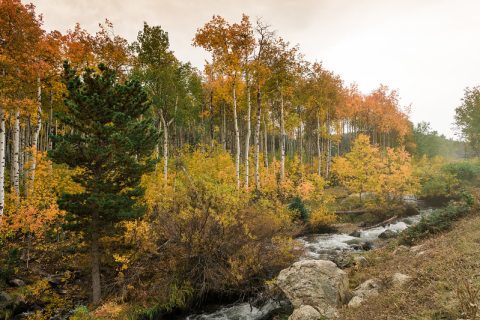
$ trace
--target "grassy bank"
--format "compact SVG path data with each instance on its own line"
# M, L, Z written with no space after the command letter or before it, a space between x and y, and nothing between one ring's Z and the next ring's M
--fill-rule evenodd
M383 280L386 288L378 296L370 298L358 309L343 307L340 319L478 319L479 314L480 282L479 274L480 266L480 217L477 211L463 219L452 223L449 231L438 233L433 236L423 240L416 240L417 247L413 249L393 243L381 249L370 252L365 255L369 263L367 267L349 270L350 282L352 288L366 280L376 277ZM403 287L395 288L390 285L390 276L397 272L409 275L413 278Z

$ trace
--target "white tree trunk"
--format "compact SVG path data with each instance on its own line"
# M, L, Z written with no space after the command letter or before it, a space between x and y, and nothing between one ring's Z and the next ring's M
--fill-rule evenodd
M169 158L168 149L168 126L163 114L163 112L160 112L161 121L163 126L163 150L164 166L163 170L164 178L164 182L166 185L168 178L168 156Z
M19 184L20 186L20 113L18 108L16 108L15 113L14 125L13 132L13 149L12 168L12 172L13 190L17 197L20 195Z
M34 190L35 173L37 161L37 155L38 143L42 122L42 117L41 119L42 114L41 95L42 94L41 87L40 78L37 78L38 91L37 94L37 100L38 100L36 125L35 125L34 129L31 154L31 171L29 187L27 194L33 194Z
M280 153L281 151L280 158L281 158L280 165L280 181L283 182L285 178L285 133L284 112L284 102L283 95L281 92L280 107L281 107L280 112L280 128L281 132L280 143L281 148Z
M317 148L318 166L318 175L321 176L322 174L322 160L321 147L321 143L320 134L321 136L320 117L318 113L317 114Z
M238 123L237 108L236 86L234 81L232 92L233 98L233 108L235 139L235 149L236 147L235 160L236 176L237 184L237 190L241 189L240 188L240 140Z
M326 170L325 174L327 179L328 179L330 174L331 156L331 144L330 125L330 116L328 112L327 113L327 155L326 166Z
M257 190L260 189L260 177L259 173L260 167L259 161L260 155L260 142L261 120L261 93L259 88L257 88L257 101L256 120L255 137L254 135L255 153L254 155L255 159L255 173L254 171L255 179L255 186Z
M245 139L245 189L248 190L249 186L249 172L250 174L249 167L250 166L249 159L249 151L250 147L251 131L251 104L250 87L247 82L247 131Z
M4 183L5 179L5 150L6 146L5 123L5 113L3 109L4 108L0 108L0 220L3 215L4 211L5 197Z
M267 124L265 118L266 118L264 114L263 120L264 124L264 163L266 168L270 167L269 166L268 153L268 141Z

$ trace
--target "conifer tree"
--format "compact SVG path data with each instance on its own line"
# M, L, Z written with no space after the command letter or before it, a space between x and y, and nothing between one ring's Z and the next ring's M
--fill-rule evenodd
M92 299L95 304L99 302L101 297L100 261L102 252L98 242L102 236L114 233L116 223L137 217L143 213L143 209L135 203L137 199L144 192L139 186L141 176L152 168L152 156L158 137L152 120L144 115L149 107L147 96L139 82L131 80L119 82L117 74L103 65L99 65L97 73L91 69L86 69L81 76L65 62L64 69L64 79L67 86L68 94L65 100L66 110L59 115L60 120L71 129L62 135L54 136L55 147L49 154L56 163L64 163L73 168L81 168L80 173L73 178L85 189L81 194L64 194L60 201L61 208L66 210L77 220L77 224L89 239L91 250L92 282Z

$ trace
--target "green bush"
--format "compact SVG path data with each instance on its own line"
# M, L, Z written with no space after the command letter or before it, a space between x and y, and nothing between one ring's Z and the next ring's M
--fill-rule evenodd
M300 197L297 196L293 198L288 207L289 210L294 212L299 215L298 216L303 222L307 222L309 218L309 213L307 209L306 208L304 203Z
M91 316L87 307L82 305L75 308L72 315L69 318L69 320L93 320L93 317Z
M450 229L453 222L467 215L471 210L473 203L473 196L469 193L464 191L461 193L462 197L462 201L458 202L451 202L447 207L435 210L433 213L426 217L423 217L419 223L403 231L400 237L400 244L412 245L417 241L428 237L431 235Z
M444 165L443 170L453 175L461 181L466 182L473 182L480 177L480 164L476 161L463 161L459 162L455 162Z

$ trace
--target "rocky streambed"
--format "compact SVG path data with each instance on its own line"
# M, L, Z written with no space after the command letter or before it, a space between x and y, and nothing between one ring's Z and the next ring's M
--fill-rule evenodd
M281 272L279 277L288 270L307 266L312 268L313 272L319 268L326 268L328 271L334 267L345 268L356 262L352 257L355 253L360 253L378 246L386 239L395 237L398 233L419 222L422 217L431 214L431 209L420 210L420 214L400 219L390 223L372 228L366 228L360 229L350 234L342 233L320 234L313 234L296 239L303 244L305 251L300 260L291 267ZM213 312L187 316L186 320L260 320L269 319L273 313L289 305L288 301L269 300L261 306L253 306L249 303L240 303L222 307L219 308ZM306 306L299 307L294 305L297 309L292 317L305 313L314 312ZM336 265L325 265L329 261L333 261ZM319 260L318 265L311 261ZM316 277L321 276L323 271L321 271ZM333 289L338 284L332 284Z

